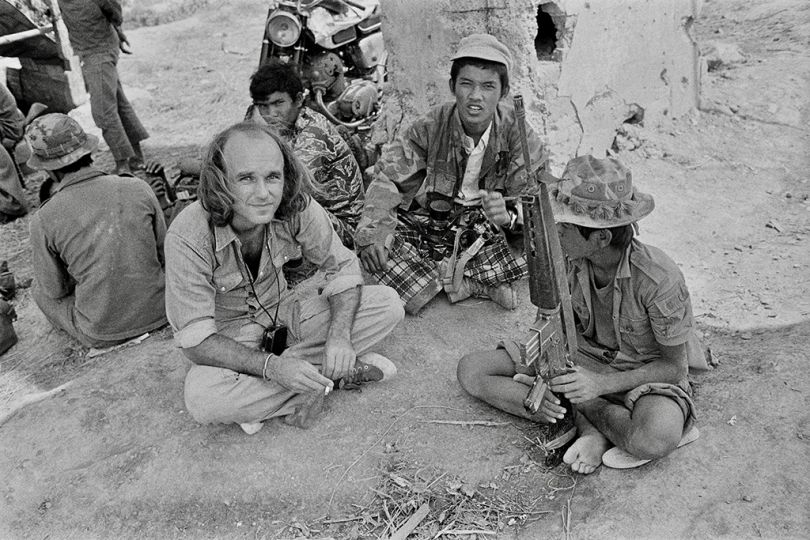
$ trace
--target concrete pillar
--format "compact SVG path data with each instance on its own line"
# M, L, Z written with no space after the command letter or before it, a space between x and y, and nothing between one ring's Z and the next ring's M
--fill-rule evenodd
M572 156L590 153L601 156L610 148L617 128L630 117L642 117L645 124L657 124L669 117L677 117L696 107L700 84L696 44L688 33L701 0L532 0L381 0L384 36L389 52L389 77L391 89L385 108L384 135L377 138L390 138L402 120L405 124L434 105L453 98L448 89L450 57L462 37L473 32L490 32L512 49L515 60L511 81L512 93L523 94L529 121L550 145L553 170L557 172Z

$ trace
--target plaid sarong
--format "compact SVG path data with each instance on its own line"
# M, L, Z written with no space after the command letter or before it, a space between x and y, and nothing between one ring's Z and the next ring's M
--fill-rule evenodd
M424 224L419 216L410 216L415 222L406 222L400 219L389 252L389 260L388 269L383 272L374 272L370 274L377 282L394 288L406 304L406 309L410 312L417 311L442 290L440 267L445 265L431 258L430 248L424 240L421 230ZM518 280L528 275L526 260L522 255L515 256L510 250L504 237L499 235L492 237L467 264L464 271L464 276L492 287Z

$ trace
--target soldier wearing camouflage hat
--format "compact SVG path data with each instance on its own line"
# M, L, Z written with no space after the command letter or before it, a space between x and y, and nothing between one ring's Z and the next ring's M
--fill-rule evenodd
M75 120L64 114L48 114L34 120L25 132L32 151L28 164L31 168L46 171L53 184L50 197L31 218L30 237L35 278L34 300L53 325L67 332L87 347L105 347L117 344L165 325L163 244L166 228L163 214L154 193L146 183L138 178L109 175L93 166L92 153L98 145L97 137L86 133Z
M563 456L574 471L588 475L602 464L616 468L632 468L664 456L698 437L687 367L707 369L698 337L695 333L691 302L684 278L676 264L663 251L635 240L636 222L651 213L655 205L652 197L635 189L630 171L616 159L579 156L569 162L560 182L551 189L552 206L562 249L571 262L568 277L579 348L573 371L550 380L550 390L569 399L577 408L576 420L579 437ZM503 349L469 354L460 361L457 374L463 387L474 396L512 414L547 423L562 419L566 412L555 395L548 392L539 412L531 416L521 405L534 378L522 374L517 343L506 343Z

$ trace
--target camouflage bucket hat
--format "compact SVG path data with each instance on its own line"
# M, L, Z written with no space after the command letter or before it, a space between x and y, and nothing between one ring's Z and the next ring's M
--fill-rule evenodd
M652 212L654 205L653 196L637 191L632 184L631 172L615 158L599 159L589 155L575 157L568 163L560 181L550 188L551 201L555 221L559 223L570 223L591 228L610 228L634 223Z
M31 148L32 155L26 163L33 169L52 170L59 169L77 161L97 148L98 140L96 136L86 133L76 121L67 115L59 113L52 113L37 118L26 128L26 138Z

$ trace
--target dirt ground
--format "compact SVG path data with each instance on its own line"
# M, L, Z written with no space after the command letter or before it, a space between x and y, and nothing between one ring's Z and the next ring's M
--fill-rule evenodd
M810 156L810 6L804 0L707 0L694 30L703 50L713 41L738 46L742 55L711 70L703 83L702 110L657 129L635 126L619 157L632 168L637 185L656 196L657 210L642 222L642 240L664 248L680 265L690 285L697 321L718 367L693 375L701 438L666 458L630 472L602 468L586 477L538 465L533 427L466 397L454 378L457 359L466 351L491 347L499 338L523 334L535 311L527 301L515 313L472 300L452 307L440 298L417 317L408 317L381 349L399 365L399 379L355 392L333 394L324 417L308 432L275 423L249 438L235 426L199 426L189 419L182 402L182 382L189 363L173 345L168 329L155 333L139 345L94 358L48 325L24 288L15 301L20 343L0 359L0 414L25 393L73 381L63 393L24 409L0 427L0 538L371 538L397 527L428 499L431 511L418 530L419 538L494 536L505 538L705 538L806 538L810 533L810 376L805 368L810 335ZM263 1L212 2L187 19L128 31L135 55L121 59L124 86L153 137L144 146L150 155L172 160L197 151L198 145L242 114L247 101L247 78L256 65L265 8ZM33 276L27 249L27 219L0 226L0 259L7 259L20 282ZM93 127L86 107L75 113L87 128ZM32 199L38 180L29 178Z

